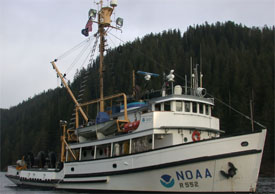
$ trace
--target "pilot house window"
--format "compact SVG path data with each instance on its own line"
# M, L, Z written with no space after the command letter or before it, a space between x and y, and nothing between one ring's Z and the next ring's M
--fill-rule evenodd
M162 104L158 103L156 104L155 105L155 111L160 111L161 109L161 105Z
M197 103L193 102L192 105L192 109L193 113L197 113Z
M206 110L205 108L206 114L207 115L209 115L209 105L206 105Z
M190 112L190 102L185 102L185 112Z
M204 111L203 110L204 105L201 103L199 103L199 113L202 114L203 114Z
M182 102L180 101L176 101L176 111L181 112L182 112Z
M171 111L171 108L170 101L166 102L164 102L164 111Z
M129 154L129 152L130 140L127 140L123 141L114 143L113 150L113 156L117 156Z

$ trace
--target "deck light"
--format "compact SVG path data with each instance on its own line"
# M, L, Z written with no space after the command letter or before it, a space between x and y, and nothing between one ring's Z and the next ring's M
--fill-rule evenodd
M117 6L117 0L111 0L110 5L110 6L115 7Z
M123 25L123 19L119 17L116 19L116 23L118 27L122 27Z
M88 15L90 19L90 16L93 20L94 19L96 18L97 10L93 9L91 9L90 8L89 13Z

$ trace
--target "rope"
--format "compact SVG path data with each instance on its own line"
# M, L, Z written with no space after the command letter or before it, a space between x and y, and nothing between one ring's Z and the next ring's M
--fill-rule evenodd
M90 55L89 63L91 63L96 49L97 44L99 37L99 35L97 36L92 49L86 57L81 66L80 65L80 69L83 67L87 60Z
M59 60L60 60L67 56L75 50L81 47L82 45L83 44L90 41L91 37L88 37L88 38L78 44L72 48L68 50L62 54L56 59Z
M124 43L126 43L126 42L116 36L109 31L108 33L110 34L119 40Z
M208 95L216 100L225 106L229 108L242 116L247 119L254 122L256 124L260 126L261 127L266 128L265 126L256 121L251 119L252 118L239 111L233 107L229 105L221 100L215 97L207 92Z
M66 74L70 74L69 73L76 64L78 62L85 52L90 45L91 43L91 41L89 41L88 44L87 43L85 47L83 47L83 48L79 54L77 56L70 66L68 68L66 71Z
M109 39L112 43L115 48L116 46L114 42L110 37L109 35Z

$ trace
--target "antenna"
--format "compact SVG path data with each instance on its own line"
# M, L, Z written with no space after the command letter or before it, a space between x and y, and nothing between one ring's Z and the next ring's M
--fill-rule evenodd
M154 76L152 77L157 77L160 75L158 74L148 72L138 71L137 72L138 74L145 75L144 78L146 81L150 81L151 77Z
M250 102L250 111L251 117L250 115L251 119L251 122L252 132L254 132L254 117L253 119L254 111L254 93L252 88L251 94L252 92L251 96L252 95Z
M174 90L173 92L174 88L173 84L175 76L173 73L174 73L174 70L170 70L169 76L168 74L166 77L169 83L170 82L171 82L172 90L172 94L174 94Z
M203 85L202 84L202 80L203 76L202 71L202 56L201 52L202 54L201 50L202 52L201 45L200 43L200 85L201 89Z
M136 91L135 84L136 86L135 81L135 70L133 70L132 73L132 80L133 78L132 84L133 94L132 94L134 98L136 95Z
M166 75L164 71L163 74L163 81L162 92L162 96L166 96Z
M192 75L194 80L193 82L194 88L193 86L194 90L195 91L196 91L198 87L198 66L200 65L196 64L194 68L193 74Z
M192 91L193 87L192 88L193 84L192 71L192 57L190 57L190 74L191 86L190 84L191 93L192 95Z
M187 87L187 75L185 75L185 95L189 94L186 92L188 92Z

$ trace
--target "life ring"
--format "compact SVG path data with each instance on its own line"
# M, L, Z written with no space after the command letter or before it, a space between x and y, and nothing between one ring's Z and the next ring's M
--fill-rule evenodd
M132 122L129 122L124 125L124 129L123 132L128 132L134 130L136 130L138 127L140 123L140 120Z
M200 141L200 132L196 130L192 133L192 139L195 143L195 141Z

